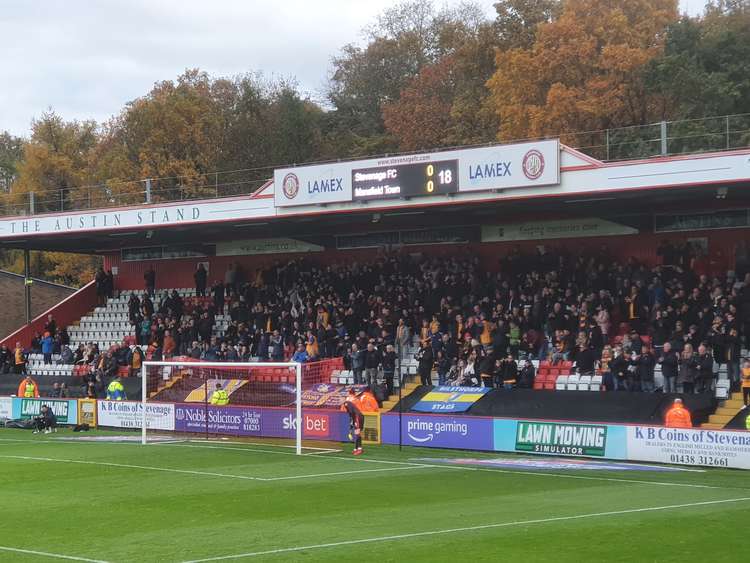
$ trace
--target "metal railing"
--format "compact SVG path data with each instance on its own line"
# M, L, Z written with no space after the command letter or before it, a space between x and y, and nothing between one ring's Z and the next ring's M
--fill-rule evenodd
M258 190L273 175L273 169L281 166L266 166L239 170L219 171L195 175L108 182L54 189L44 192L15 194L11 193L0 194L0 217L89 210L153 203L161 203L249 195ZM750 147L750 114L733 115L674 121L664 121L652 124L584 132L565 133L558 135L562 143L594 158L604 161L620 161L681 154L694 154ZM468 147L438 147L435 151ZM508 143L540 139L516 139ZM391 154L356 158L378 158ZM293 165L323 163L319 161ZM494 143L486 143L478 146L487 146ZM335 161L356 160L352 158Z

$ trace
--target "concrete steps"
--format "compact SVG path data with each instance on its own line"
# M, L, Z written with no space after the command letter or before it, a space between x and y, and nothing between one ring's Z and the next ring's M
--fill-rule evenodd
M394 394L389 397L386 401L384 401L381 407L381 412L387 412L391 410L398 402L398 394ZM410 394L420 385L412 380L414 379L405 381L402 387L402 398Z
M742 392L733 392L727 400L721 402L715 413L709 416L708 422L701 425L702 428L713 429L721 429L734 418L743 406Z

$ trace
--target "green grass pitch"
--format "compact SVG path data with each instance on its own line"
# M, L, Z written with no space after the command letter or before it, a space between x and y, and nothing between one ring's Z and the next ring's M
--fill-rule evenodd
M750 472L714 469L693 472L533 471L447 466L417 460L423 458L487 458L499 455L383 446L366 448L363 458L353 458L349 444L343 450L300 456L280 445L196 441L159 444L70 442L59 438L75 436L68 429L51 436L36 436L27 431L0 430L0 562L69 560L118 562L251 561L579 561L681 561L694 557L716 562L744 560L747 543L744 531L750 504Z

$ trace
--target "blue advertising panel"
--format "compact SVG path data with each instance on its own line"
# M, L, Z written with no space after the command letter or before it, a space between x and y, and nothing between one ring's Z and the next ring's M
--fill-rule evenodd
M401 440L404 445L444 448L472 449L489 451L493 451L493 420L489 418L424 415L408 414L402 414ZM386 414L381 419L382 442L388 444L399 444L399 414Z
M416 405L412 407L412 411L441 413L442 412L464 412L487 393L493 389L486 388L451 386L440 386L435 388L424 396Z

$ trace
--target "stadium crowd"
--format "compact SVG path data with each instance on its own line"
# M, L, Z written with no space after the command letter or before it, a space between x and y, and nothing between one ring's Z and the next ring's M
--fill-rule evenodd
M735 387L739 385L742 342L750 337L750 273L739 279L723 264L713 264L714 276L709 276L710 262L688 245L677 246L664 242L658 250L660 264L652 268L634 259L618 261L605 245L592 252L571 253L564 248L525 254L517 247L499 260L499 269L485 270L476 256L434 258L374 253L361 262L350 261L322 266L303 258L254 272L246 278L237 266L232 264L222 280L207 288L205 270L195 271L196 293L203 298L189 303L175 291L158 295L153 269L144 276L146 290L141 297L132 295L128 307L139 351L135 352L125 343L105 353L82 345L74 352L74 361L90 363L107 379L120 366L133 367L146 357L160 360L181 355L209 361L306 361L343 355L357 382L372 382L381 372L392 376L399 352L418 340L418 372L423 383L432 383L433 371L441 384L532 387L534 375L531 359L574 363L579 374L602 373L606 390L655 391L655 365L661 364L664 391L700 392L713 390L719 366L724 365ZM215 315L227 313L231 320L223 337L214 336Z

